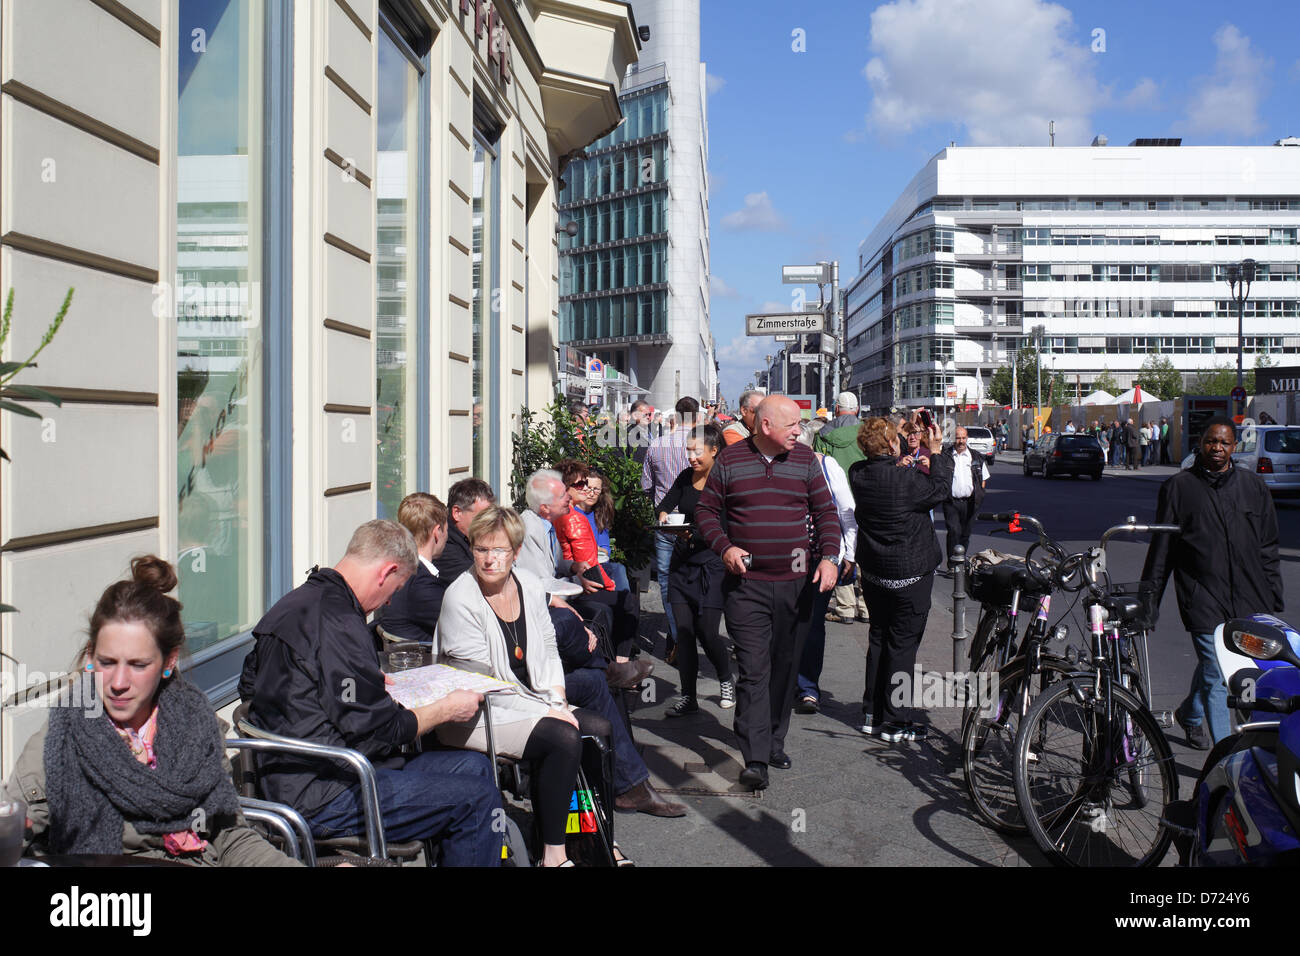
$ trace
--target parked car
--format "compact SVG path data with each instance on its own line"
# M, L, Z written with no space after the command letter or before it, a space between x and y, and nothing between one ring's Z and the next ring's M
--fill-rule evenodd
M972 425L965 426L968 434L968 447L982 454L990 464L994 462L996 455L996 440L990 427Z
M1026 476L1036 473L1045 478L1066 474L1076 478L1086 474L1099 481L1104 473L1105 462L1099 441L1095 437L1079 433L1073 434L1052 433L1043 436L1036 447L1026 450L1023 460L1023 471Z
M1237 426L1237 445L1232 457L1234 465L1257 473L1274 495L1300 492L1300 425L1256 425L1249 428ZM1182 469L1190 468L1195 459L1195 452L1183 458Z

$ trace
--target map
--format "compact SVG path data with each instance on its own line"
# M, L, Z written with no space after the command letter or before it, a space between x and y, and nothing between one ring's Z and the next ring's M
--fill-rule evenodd
M400 671L391 675L393 682L388 688L391 697L404 706L411 709L435 702L456 690L466 690L485 694L501 692L514 693L514 686L493 678L440 664Z

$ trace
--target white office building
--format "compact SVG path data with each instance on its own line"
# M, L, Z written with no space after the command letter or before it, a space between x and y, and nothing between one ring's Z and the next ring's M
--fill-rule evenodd
M956 402L974 405L985 399L992 373L1032 340L1031 328L1044 325L1043 368L1063 374L1071 393L1088 394L1095 377L1108 368L1122 390L1132 385L1149 354L1165 355L1184 374L1236 362L1237 314L1225 268L1250 257L1260 264L1244 310L1244 364L1249 370L1262 353L1285 365L1299 352L1300 149L1282 143L1263 147L1183 147L1175 140L1137 140L1128 147L946 148L929 160L858 249L858 274L846 293L848 353L853 365L850 387L873 407L939 405L955 390Z
M705 65L700 60L699 0L637 0L632 5L638 26L650 34L643 42L639 61L625 75L619 99L626 120L616 131L586 148L585 155L566 168L560 200L560 216L578 225L577 235L561 239L560 340L624 372L656 408L670 408L682 395L711 400L717 393L716 351L709 324L709 247Z

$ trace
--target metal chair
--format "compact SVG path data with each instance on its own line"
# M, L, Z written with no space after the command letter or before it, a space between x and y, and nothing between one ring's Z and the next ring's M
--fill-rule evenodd
M266 830L279 837L283 844L285 853L311 867L316 867L317 861L314 845L307 822L297 811L287 805L241 796L239 800L241 810L246 820L251 823L260 825Z

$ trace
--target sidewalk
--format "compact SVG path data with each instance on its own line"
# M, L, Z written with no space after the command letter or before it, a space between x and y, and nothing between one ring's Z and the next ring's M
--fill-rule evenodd
M794 766L789 771L770 770L771 788L755 795L739 787L736 780L743 767L731 729L732 713L717 707L718 684L701 653L700 715L667 720L662 713L677 691L677 673L657 656L653 684L633 713L636 740L643 748L654 784L691 808L685 819L655 819L642 814L617 816L615 827L620 844L641 866L868 865L1042 865L1043 859L1029 839L1010 841L979 823L965 791L959 757L960 708L931 708L931 736L925 742L888 744L859 732L868 624L828 625L820 714L792 716L786 747ZM951 579L936 577L933 606L918 658L924 670L950 671L952 660ZM643 634L664 626L659 593L654 584L643 597ZM968 630L975 621L968 608Z

